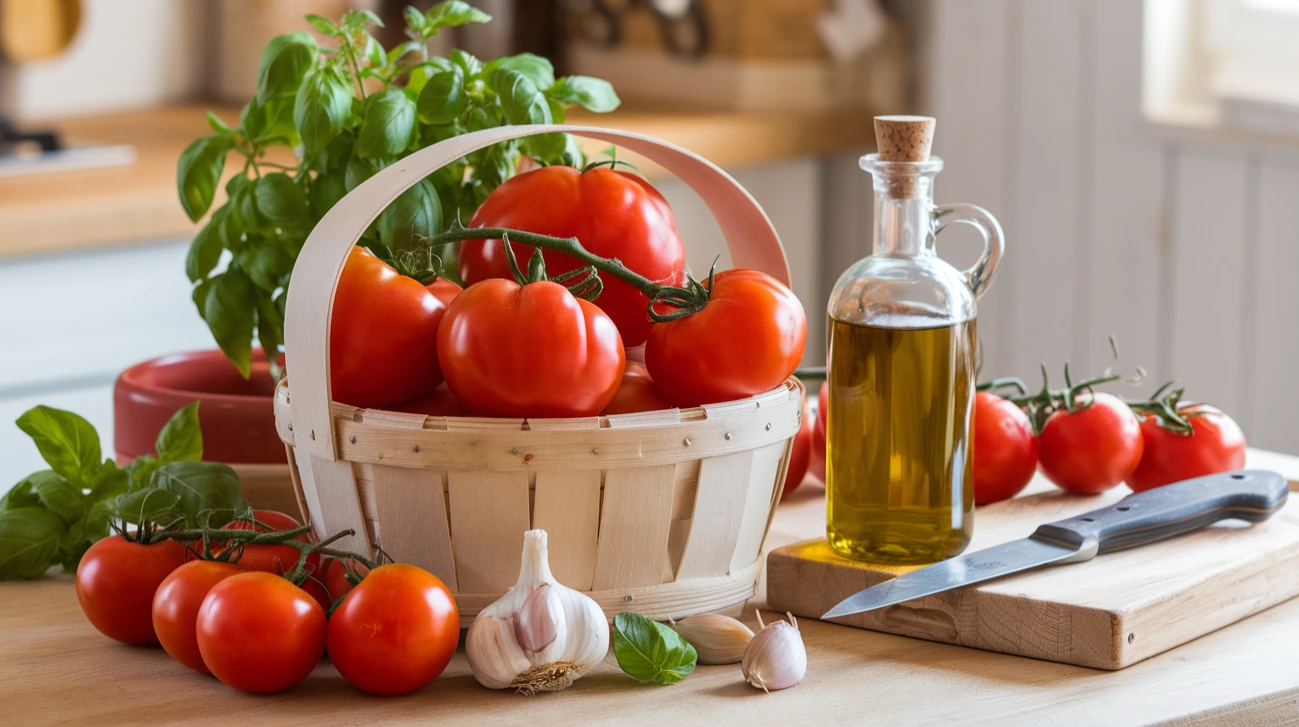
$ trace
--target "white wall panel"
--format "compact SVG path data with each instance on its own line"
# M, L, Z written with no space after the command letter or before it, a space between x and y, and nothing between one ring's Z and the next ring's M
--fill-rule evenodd
M1247 293L1253 325L1251 329L1252 345L1245 353L1242 377L1245 421L1240 421L1252 446L1288 452L1299 452L1299 379L1296 375L1296 365L1299 360L1299 287L1295 284L1299 269L1299 163L1263 161L1258 170L1256 231L1256 241L1251 284Z

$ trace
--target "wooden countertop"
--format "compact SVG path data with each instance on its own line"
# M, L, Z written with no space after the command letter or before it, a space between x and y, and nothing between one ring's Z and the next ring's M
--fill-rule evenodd
M274 697L244 695L175 663L161 650L121 646L96 633L80 612L70 577L60 575L37 581L0 584L0 698L6 723L25 725L56 724L340 724L646 724L903 724L960 723L1025 724L1278 723L1299 710L1299 598L1119 672L1105 672L870 632L809 620L799 621L810 654L807 678L793 689L766 695L744 684L737 666L702 666L683 682L670 687L640 686L620 673L611 657L565 692L529 698L483 689L472 679L462 650L435 684L411 696L388 699L369 698L350 688L329 664L322 664L305 683ZM809 486L778 510L767 544L769 548L820 534L825 519L821 491ZM1274 469L1299 480L1299 459L1253 451L1248 466Z
M135 242L152 238L189 236L198 229L181 210L176 191L176 163L185 146L199 136L211 133L205 120L206 106L181 106L67 120L53 124L72 140L135 144L139 157L137 163L121 167L52 173L0 179L0 258L4 257ZM604 115L571 112L570 122L615 127L661 138L695 151L728 169L806 156L859 151L874 143L868 112L766 114L645 112L627 109ZM238 110L217 109L219 115L234 124Z

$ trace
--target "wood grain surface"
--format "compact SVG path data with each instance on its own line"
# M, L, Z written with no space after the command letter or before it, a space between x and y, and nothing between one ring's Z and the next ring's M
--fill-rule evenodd
M211 133L205 120L205 106L179 106L49 122L71 140L133 144L138 149L138 161L130 166L0 179L0 257L130 243L153 238L192 236L199 228L182 212L176 193L176 163L185 146L200 136ZM872 144L869 125L860 122L871 114L793 111L772 114L649 112L625 109L604 116L576 111L569 113L570 122L616 128L657 137L690 149L729 169L795 158L863 150ZM218 115L232 124L238 120L238 110L215 108ZM662 171L648 163L640 168L652 177L662 175ZM586 148L595 154L609 144L594 141ZM268 157L275 161L293 162L286 148L282 158ZM226 173L235 172L232 156Z
M56 575L38 581L0 584L0 723L18 725L106 725L184 723L195 725L345 725L617 724L661 726L671 724L1050 724L1087 725L1192 724L1276 724L1295 719L1299 706L1299 601L1287 602L1119 672L1107 672L843 627L807 619L798 621L810 654L807 677L793 689L766 695L744 684L737 666L700 666L688 679L671 687L640 686L620 673L612 656L566 692L529 698L482 689L473 679L461 650L435 684L406 698L370 699L349 687L326 662L301 685L275 696L247 696L176 664L160 650L121 646L96 633L79 611L70 576ZM778 510L768 543L778 547L815 535L825 527L821 489L806 485ZM1278 469L1294 481L1299 475L1299 459L1251 451L1249 466ZM754 624L751 608L744 619Z

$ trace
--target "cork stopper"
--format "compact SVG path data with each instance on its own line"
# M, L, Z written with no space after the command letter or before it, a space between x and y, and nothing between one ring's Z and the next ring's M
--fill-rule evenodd
M919 116L895 115L891 116L876 116L874 120L879 160L889 162L923 162L929 160L936 122L933 117ZM907 198L919 196L916 178L908 176L893 180L888 187L893 197Z

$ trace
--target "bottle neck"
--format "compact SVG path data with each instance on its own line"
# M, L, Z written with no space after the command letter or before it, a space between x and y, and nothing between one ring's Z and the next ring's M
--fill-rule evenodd
M915 257L933 254L932 197L928 194L912 197L894 197L883 191L877 191L875 197L875 223L873 239L873 253Z

